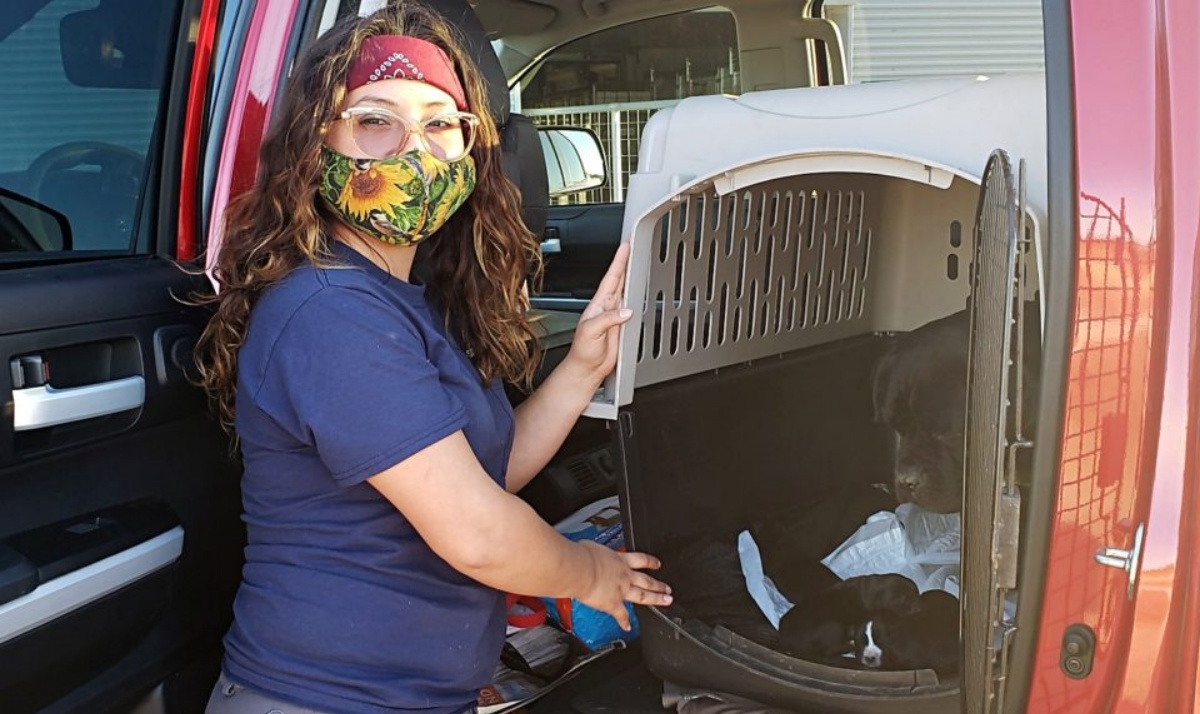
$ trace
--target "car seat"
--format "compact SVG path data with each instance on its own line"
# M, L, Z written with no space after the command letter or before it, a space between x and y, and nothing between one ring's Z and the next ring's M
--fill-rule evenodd
M441 13L458 29L465 39L468 51L479 67L486 81L490 109L499 129L504 172L520 191L523 218L527 228L540 238L544 232L549 204L548 179L541 145L536 126L529 118L511 111L509 90L506 76L482 25L467 0L428 0L426 4Z

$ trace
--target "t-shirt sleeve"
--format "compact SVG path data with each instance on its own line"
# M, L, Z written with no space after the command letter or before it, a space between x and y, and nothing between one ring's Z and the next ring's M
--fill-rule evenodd
M300 442L313 446L335 480L346 487L383 471L465 426L467 420L463 404L443 387L437 367L428 359L426 344L412 317L367 292L327 287L313 295L291 315L272 348L261 383L251 401Z

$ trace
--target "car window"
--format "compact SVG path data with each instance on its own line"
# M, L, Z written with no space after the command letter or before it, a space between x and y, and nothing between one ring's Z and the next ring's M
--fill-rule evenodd
M650 115L691 95L742 93L735 16L725 8L716 8L650 19L602 31L556 48L519 82L519 109L540 125L587 127L597 134L606 153L609 181L601 188L554 198L556 204L623 202L627 178L635 170L640 133ZM846 81L852 83L1039 70L1043 69L1042 0L999 0L987 3L949 3L933 0L825 0L822 13L839 28L846 62Z
M846 58L848 84L944 76L1042 70L1044 64L1042 16L1042 0L994 0L987 2L944 2L936 0L826 0L823 7L825 16L839 27Z
M160 0L6 0L4 13L0 13L0 141L0 262L59 257L65 252L105 254L138 252L136 228L142 196L154 184L149 175L151 149L165 76L174 45L177 3Z
M553 204L623 203L627 178L636 168L639 141L644 125L653 113L692 95L740 94L737 30L733 15L721 7L639 21L605 30L558 47L522 78L519 99L521 112L541 126L571 126L591 129L599 138L605 154L609 181L599 188L554 198Z

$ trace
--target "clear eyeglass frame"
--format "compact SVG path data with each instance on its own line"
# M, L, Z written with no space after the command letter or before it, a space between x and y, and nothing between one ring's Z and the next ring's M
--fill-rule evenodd
M416 132L425 150L436 153L435 149L445 152L446 147L430 138L429 126L437 122L458 122L462 131L462 147L460 152L439 156L445 161L452 163L459 161L469 156L477 135L481 119L475 114L468 112L452 112L440 114L418 122L403 117L388 109L376 106L355 106L342 111L337 118L347 122L350 140L363 156L376 160L392 158L403 153L411 135ZM388 140L389 145L394 143L394 147L386 150L371 150L375 147L364 146L354 120L373 116L394 120L405 129L402 133L398 133L395 141Z

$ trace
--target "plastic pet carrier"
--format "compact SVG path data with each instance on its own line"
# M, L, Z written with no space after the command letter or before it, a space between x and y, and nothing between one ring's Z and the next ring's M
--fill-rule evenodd
M1040 74L771 91L739 97L694 97L654 116L644 132L638 171L630 180L625 234L634 246L625 290L635 315L623 331L619 365L586 413L616 422L618 473L631 546L659 555L678 598L670 608L640 610L644 653L653 672L675 684L738 695L777 706L833 712L959 712L961 701L987 696L1011 636L999 604L1011 600L1021 503L1010 462L1022 429L1011 398L1021 379L1014 320L1038 321L1040 228L1045 210L1044 86ZM820 560L877 509L896 506L894 498L872 485L891 483L891 436L875 419L871 395L873 366L894 335L966 308L972 317L965 453L967 508L962 517L962 637L967 654L956 677L940 678L932 669L885 671L810 662L781 652L772 625L755 609L739 571L736 534L751 527L779 536L797 558Z

